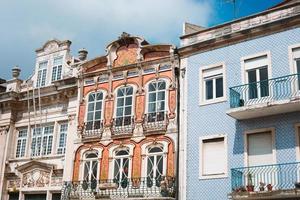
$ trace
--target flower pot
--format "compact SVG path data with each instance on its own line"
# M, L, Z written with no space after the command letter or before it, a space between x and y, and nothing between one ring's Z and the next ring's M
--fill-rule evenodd
M268 184L267 187L268 191L272 191L273 186L270 184Z
M249 192L253 192L254 190L254 186L252 185L248 185L247 188L248 193Z

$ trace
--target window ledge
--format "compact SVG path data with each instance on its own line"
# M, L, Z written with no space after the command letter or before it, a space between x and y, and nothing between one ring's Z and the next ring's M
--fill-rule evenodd
M65 156L65 154L60 154L62 155L50 155L46 156L34 157L26 157L18 158L14 158L7 160L10 162L26 161L35 160L44 160L51 159L64 158Z
M203 106L213 104L225 102L228 100L224 97L222 97L220 98L207 101L200 101L199 106Z
M228 178L228 175L226 174L218 174L214 175L204 175L206 176L202 175L198 178L201 180L215 179L219 179Z

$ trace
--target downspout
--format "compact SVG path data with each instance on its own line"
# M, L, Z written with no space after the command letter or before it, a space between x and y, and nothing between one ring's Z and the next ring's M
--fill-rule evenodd
M180 169L179 171L180 155L180 130L180 108L180 78L180 59L177 52L177 47L174 52L176 56L175 62L177 59L177 65L178 65L175 69L175 74L177 93L177 149L176 168L176 194L175 199L178 200L179 198L179 181L180 177L179 175Z

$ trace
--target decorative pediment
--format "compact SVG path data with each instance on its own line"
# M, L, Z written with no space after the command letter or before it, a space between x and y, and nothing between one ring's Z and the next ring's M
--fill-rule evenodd
M52 39L52 40L47 41L42 47L36 50L37 53L42 52L46 52L48 53L56 51L57 49L63 46L67 46L65 47L69 48L71 44L71 41L68 40L62 41L56 39Z
M35 161L32 161L28 162L24 164L17 167L16 168L19 172L23 174L27 172L29 172L33 170L38 169L50 172L54 167L54 165L41 162Z

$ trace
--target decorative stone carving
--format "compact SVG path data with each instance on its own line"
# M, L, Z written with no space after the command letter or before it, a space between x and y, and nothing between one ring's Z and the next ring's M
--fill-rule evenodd
M7 126L1 126L0 129L0 135L5 134L8 132L9 128L8 124Z
M170 90L169 93L169 108L170 112L169 115L169 119L175 118L176 101L176 90Z
M35 187L45 187L49 186L50 180L50 173L45 171L43 171L39 169L35 169L31 171L24 174L23 175L23 187L30 187L28 188Z
M58 48L58 44L54 41L53 42L49 42L45 48L45 52L51 52L57 49Z
M11 191L16 191L19 187L20 189L21 184L21 180L18 178L19 179L15 179L7 180L7 189Z

